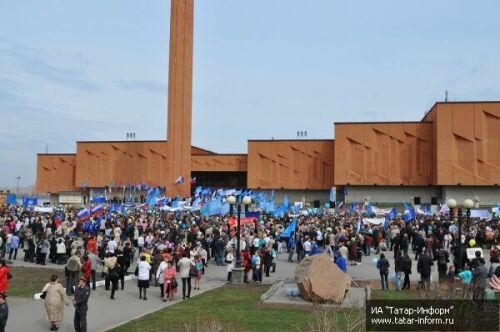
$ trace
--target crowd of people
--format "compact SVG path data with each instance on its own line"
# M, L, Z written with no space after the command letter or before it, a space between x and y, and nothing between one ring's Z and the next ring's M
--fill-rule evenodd
M19 259L36 264L45 265L47 261L65 266L65 295L58 280L54 276L43 290L47 292L46 305L49 319L54 330L62 319L60 312L69 295L88 300L91 289L95 289L98 276L105 280L105 289L110 291L110 299L115 299L118 288L124 289L125 275L133 273L137 276L138 298L147 301L149 285L159 286L158 297L165 301L172 301L182 284L182 299L190 299L192 290L201 290L203 276L211 261L216 265L227 267L227 280L231 280L237 257L236 230L227 216L203 216L198 212L181 211L169 212L155 208L145 209L136 208L121 212L105 210L101 214L84 221L79 219L77 209L62 206L51 213L39 213L23 207L2 207L0 211L0 249L2 258L15 261ZM457 242L458 223L447 215L420 216L408 222L398 217L384 225L374 225L364 220L362 213L338 210L306 215L286 215L282 219L262 213L251 223L244 224L240 233L241 265L244 270L244 281L258 283L277 270L277 257L286 250L289 263L299 262L307 256L326 252L343 272L360 264L362 256L381 255L375 264L380 272L382 289L389 288L389 273L392 266L394 270L396 289L410 289L410 275L416 262L416 270L421 275L420 286L429 288L432 265L436 263L440 281L453 278L460 272L471 271L473 283L477 284L475 298L482 297L489 277L500 277L499 258L500 243L499 222L497 218L464 220L462 238ZM488 262L483 258L469 259L465 253L465 247L486 248L491 253ZM6 279L9 270L4 261L0 270L0 300L7 290ZM85 330L85 306L81 306L77 321L75 315L75 328ZM293 221L297 226L287 237L282 231ZM394 262L391 264L384 254L394 250ZM460 245L463 265L459 266ZM129 268L138 260L134 272ZM23 257L18 257L19 248L24 252Z

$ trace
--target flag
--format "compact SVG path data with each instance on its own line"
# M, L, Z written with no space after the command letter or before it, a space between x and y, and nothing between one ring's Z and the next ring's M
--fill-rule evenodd
M192 185L196 184L197 180L197 177L192 177L194 178L191 178L190 184Z
M179 176L175 182L175 184L183 184L184 182L184 178L183 176Z
M282 204L285 209L288 210L290 205L289 202L288 198L285 194L285 196Z
M200 196L200 193L201 195L203 189L202 186L198 186L195 190L195 195L193 196Z
M281 235L281 238L288 238L292 236L295 231L296 227L296 223L297 223L296 219L294 218L290 224L285 228Z
M88 220L90 217L90 213L88 209L84 208L85 209L80 210L77 215L79 220L81 221Z
M405 210L404 213L404 220L405 222L409 222L410 220L415 219L416 215L415 209L409 204L405 202L403 205Z
M154 188L150 190L149 195L147 201L148 205L151 206L155 206L156 204L156 200L160 192L161 191L157 188Z
M367 215L370 216L370 217L375 215L374 209L371 204L372 203L368 203L366 211Z
M329 201L331 202L335 202L336 200L336 188L334 187L332 187L329 194Z
M201 209L201 200L198 196L193 202L191 206L191 211L197 211Z
M98 205L91 209L91 216L95 218L96 217L101 216L103 213L103 209L102 205Z
M343 207L344 203L344 201L341 201L338 206L338 209L341 209Z
M164 196L160 197L157 197L156 200L156 206L164 206L166 201L166 197Z
M359 212L359 207L357 203L351 203L350 206L350 212L352 213Z

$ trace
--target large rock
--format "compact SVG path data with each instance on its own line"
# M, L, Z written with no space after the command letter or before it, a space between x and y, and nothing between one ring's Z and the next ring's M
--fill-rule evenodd
M332 302L337 304L341 304L344 298L346 291L350 287L351 279L348 275L340 270L335 263L332 262L329 255L325 254L321 254L304 258L297 267L295 273L295 279L302 296L306 300L316 302Z

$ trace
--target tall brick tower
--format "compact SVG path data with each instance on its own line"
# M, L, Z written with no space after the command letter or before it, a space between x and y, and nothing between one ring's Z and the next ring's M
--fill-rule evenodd
M171 0L170 48L169 53L168 107L167 140L167 193L171 196L190 196L191 165L191 139L192 117L192 78L193 56L193 32L194 0ZM184 184L175 184L176 180L182 176L184 180Z

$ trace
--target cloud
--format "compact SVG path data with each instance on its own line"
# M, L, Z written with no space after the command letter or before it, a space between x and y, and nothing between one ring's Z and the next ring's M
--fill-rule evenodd
M66 68L54 65L43 59L40 51L33 48L20 42L11 40L0 36L0 61L14 60L17 65L17 70L57 85L89 92L101 92L104 88L102 86L85 78L83 72L77 67L84 65L81 60L76 61L78 66L70 68ZM87 62L86 66L88 66L88 59Z
M129 90L144 91L152 93L167 94L167 88L166 84L150 81L134 80L136 81L117 81L116 86L120 88L125 90Z

